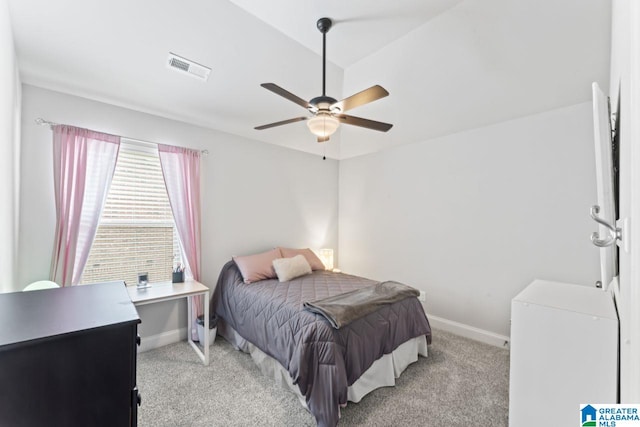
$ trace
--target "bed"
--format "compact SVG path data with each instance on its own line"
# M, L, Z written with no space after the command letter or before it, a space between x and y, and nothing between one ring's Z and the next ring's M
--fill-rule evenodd
M271 371L289 385L312 414L320 427L335 427L340 417L340 407L347 405L347 400L358 401L366 393L382 385L393 385L388 378L391 369L391 381L420 355L427 356L427 345L431 340L431 332L428 321L421 304L416 297L412 297L387 305L338 329L333 328L323 316L305 310L302 303L321 299L373 285L378 282L356 276L320 270L284 283L272 278L247 285L234 261L229 261L222 269L211 303L213 312L218 316L219 333L239 349L250 352L255 361L263 368Z

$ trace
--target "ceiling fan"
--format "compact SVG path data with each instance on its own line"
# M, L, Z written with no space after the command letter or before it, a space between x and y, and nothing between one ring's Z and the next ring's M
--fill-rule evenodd
M342 113L390 95L382 86L375 85L340 101L326 95L325 91L326 85L326 34L332 26L332 19L324 17L317 21L317 27L322 34L323 40L323 56L322 95L307 101L273 83L263 83L261 86L307 109L313 115L309 117L303 116L255 127L256 131L301 121L307 121L307 125L312 133L317 136L317 142L326 142L342 123L384 132L388 131L394 125L344 114Z

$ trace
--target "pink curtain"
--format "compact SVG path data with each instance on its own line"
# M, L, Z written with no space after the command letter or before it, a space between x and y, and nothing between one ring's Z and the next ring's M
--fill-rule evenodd
M200 169L200 152L196 150L158 144L160 161L171 207L185 258L187 276L199 282L201 271L201 234ZM192 339L197 339L195 327L195 318L203 313L203 301L202 296L190 297L190 303L196 309L191 311L193 317L189 326Z
M53 129L53 147L54 191L56 211L56 228L52 261L49 279L62 286L77 285L80 281L96 232L99 219L115 169L120 143L120 137L65 125L55 125Z

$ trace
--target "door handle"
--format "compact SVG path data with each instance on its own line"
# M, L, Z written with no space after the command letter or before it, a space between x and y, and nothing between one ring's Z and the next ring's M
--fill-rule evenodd
M601 247L607 247L615 244L617 240L622 240L622 230L610 224L598 216L600 209L599 205L594 205L591 207L590 214L591 218L599 224L603 226L607 229L609 236L603 239L600 236L598 232L592 233L591 238L592 243L596 246Z

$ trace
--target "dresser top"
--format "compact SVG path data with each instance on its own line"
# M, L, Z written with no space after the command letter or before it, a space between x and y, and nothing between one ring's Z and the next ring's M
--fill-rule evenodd
M0 348L38 339L125 323L139 323L140 319L124 285L119 283L104 283L31 291L0 294Z
M580 285L541 280L535 280L513 299L514 302L519 302L525 304L532 304L570 311L603 318L617 319L617 316L612 295L608 292L598 288Z

